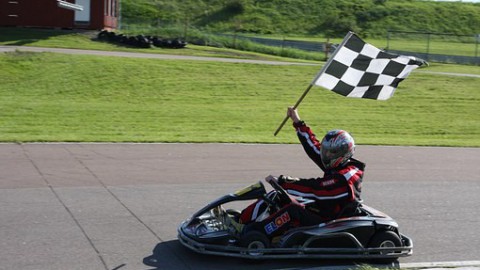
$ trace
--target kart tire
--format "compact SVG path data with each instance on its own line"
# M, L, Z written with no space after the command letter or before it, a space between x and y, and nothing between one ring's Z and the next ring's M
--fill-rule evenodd
M389 248L400 247L402 246L402 242L398 235L395 232L391 231L382 231L377 233L371 238L369 246L371 248ZM390 263L396 260L398 258L388 258L390 259L386 259L376 260L384 263ZM376 253L379 254L385 255L388 253L384 252L379 252L381 253Z
M251 256L259 257L263 255L263 253L261 252L257 252L254 250L267 248L270 246L270 242L266 235L262 233L256 231L252 231L247 233L241 238L240 243L241 246L246 248L249 250L245 253Z
M382 231L375 234L370 241L369 247L376 248L389 247L387 248L400 247L402 246L402 242L398 235L395 232L391 231Z

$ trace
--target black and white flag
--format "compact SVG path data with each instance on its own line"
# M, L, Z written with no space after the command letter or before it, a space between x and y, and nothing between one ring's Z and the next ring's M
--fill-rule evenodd
M337 93L348 97L365 98L383 100L389 99L393 95L398 84L406 78L411 71L426 63L425 61L411 56L405 56L388 53L365 42L350 31L319 74L312 82L316 85L321 86Z

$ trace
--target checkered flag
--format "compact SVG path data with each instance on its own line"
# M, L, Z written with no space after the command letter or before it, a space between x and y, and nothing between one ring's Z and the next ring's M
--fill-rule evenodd
M313 84L326 88L337 93L348 97L365 98L383 100L389 99L393 95L395 90L399 83L407 77L411 71L422 65L427 63L423 60L410 56L395 55L381 50L365 42L353 33L349 32L327 63L314 80Z
M364 98L382 100L386 100L393 96L395 90L399 83L405 79L411 71L422 65L429 65L424 60L409 56L404 56L388 53L366 43L352 32L349 32L330 58L301 96L292 108L297 108L310 90L315 85L321 86L342 95L349 97ZM276 136L290 117L286 116L274 134Z

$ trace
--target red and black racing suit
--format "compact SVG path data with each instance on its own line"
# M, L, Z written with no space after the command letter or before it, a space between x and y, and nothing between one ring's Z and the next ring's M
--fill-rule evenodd
M294 124L299 139L306 153L324 172L323 177L304 179L306 178L293 178L286 176L279 176L279 183L289 194L315 200L315 204L308 208L315 212L323 219L328 220L338 218L338 214L345 215L351 215L350 211L354 211L361 200L361 187L365 164L357 160L352 158L343 166L332 169L326 169L322 163L320 153L321 143L309 127L302 121ZM344 208L352 205L352 210ZM343 213L339 213L344 209Z
M282 229L278 228L275 234L281 233L291 227L315 225L325 221L335 219L341 216L350 216L354 214L361 199L361 185L364 172L365 164L357 160L352 158L345 164L339 167L332 169L326 169L322 163L320 153L321 143L309 127L302 121L294 124L298 137L303 147L307 154L324 172L323 177L313 178L294 178L282 175L278 177L278 182L289 194L314 200L314 203L307 205L308 212L299 204L291 204L278 211L278 213L262 223L267 225L271 219L274 222L278 221L278 218L285 215L284 212L288 212L290 224ZM240 220L243 224L253 221L257 217L252 215L261 205L265 203L260 200L245 209L242 213Z

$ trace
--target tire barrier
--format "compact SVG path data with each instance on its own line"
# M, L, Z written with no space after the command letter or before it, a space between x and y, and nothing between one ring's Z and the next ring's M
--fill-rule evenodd
M179 39L165 39L155 36L146 36L142 35L132 36L127 36L122 34L118 34L118 35L114 32L110 32L106 30L102 30L97 36L98 40L132 47L141 48L151 48L152 46L162 48L170 48L175 49L184 48L188 43L184 41Z

